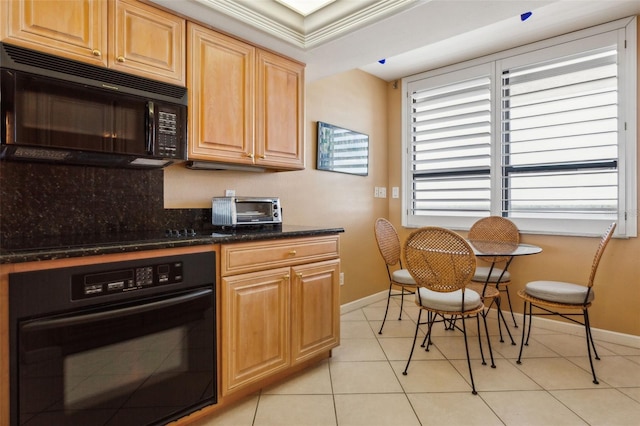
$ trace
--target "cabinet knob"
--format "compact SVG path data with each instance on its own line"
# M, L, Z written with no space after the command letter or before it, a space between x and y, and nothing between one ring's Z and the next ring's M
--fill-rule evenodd
M266 155L264 154L262 154L257 157L260 159L265 159L266 157Z
M297 254L296 250L291 250L290 252L289 250L289 255L294 256Z
M100 57L101 57L101 51L97 49L96 49L92 50L92 52L93 56Z
M299 271L296 275L298 276L296 277L302 278L303 276L304 275L300 272Z
M288 275L286 275L283 277L285 280L289 280L290 279L290 275L286 274Z
M246 153L246 155L248 158L252 158L252 159L254 158L254 154L252 153Z
M125 62L125 58L122 56L118 56L116 60L118 61L116 62L123 63Z

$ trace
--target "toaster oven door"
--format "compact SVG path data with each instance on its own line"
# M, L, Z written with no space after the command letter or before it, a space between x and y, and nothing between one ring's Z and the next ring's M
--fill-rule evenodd
M237 224L281 223L279 203L271 199L267 200L236 200L236 208Z

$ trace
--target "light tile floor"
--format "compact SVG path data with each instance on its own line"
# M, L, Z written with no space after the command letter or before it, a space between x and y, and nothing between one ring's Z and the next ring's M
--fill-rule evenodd
M522 365L517 365L521 328L511 328L517 345L513 346L507 339L500 344L495 319L489 319L496 369L481 364L474 321L467 322L473 336L469 339L473 372L478 394L472 396L462 334L454 331L445 331L441 324L434 329L433 346L428 353L417 344L407 377L402 375L411 346L418 310L412 302L406 303L402 321L397 320L400 309L399 302L394 297L382 336L377 333L383 317L386 299L341 316L341 345L334 350L331 358L283 382L265 389L201 422L197 426L336 425L395 425L630 425L640 425L640 349L595 341L601 361L595 361L599 385L593 384L583 337L550 331L534 326L529 346L525 347Z

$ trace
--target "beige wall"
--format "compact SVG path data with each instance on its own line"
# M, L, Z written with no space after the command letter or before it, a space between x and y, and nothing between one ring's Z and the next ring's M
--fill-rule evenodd
M373 224L376 217L388 217L387 199L373 198L374 186L386 186L388 173L387 148L387 83L366 73L355 70L308 84L306 88L306 117L305 126L306 169L302 171L270 173L189 170L180 164L165 169L165 208L209 208L211 197L224 195L224 189L235 189L238 195L277 196L281 198L284 222L293 225L319 225L345 228L345 233L341 234L341 247L342 271L345 275L345 285L341 287L341 303L346 303L383 290L387 288L386 273L373 236ZM370 137L369 175L365 177L316 170L316 121L322 121L365 133Z

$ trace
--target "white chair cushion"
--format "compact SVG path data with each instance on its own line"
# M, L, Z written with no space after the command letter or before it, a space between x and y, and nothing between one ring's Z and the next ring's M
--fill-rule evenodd
M529 295L544 300L553 302L579 305L584 303L588 288L587 286L563 282L551 281L534 281L528 283L525 287L525 292ZM595 296L593 289L589 294L588 302L591 302Z
M419 306L421 301L423 307L436 310L453 312L462 310L462 290L447 293L443 292L436 292L420 286L418 293L416 291L416 302ZM479 294L473 290L467 289L464 294L464 304L465 310L472 310L482 305L483 303Z
M415 287L415 281L407 269L400 269L392 272L392 277L393 281L403 284L410 285L414 285Z
M481 267L477 267L474 275L472 281L485 283L490 270L490 267ZM501 274L503 270L498 268L494 268L491 272L491 276L489 282L492 283L496 283ZM510 274L507 270L502 277L501 282L511 281Z

